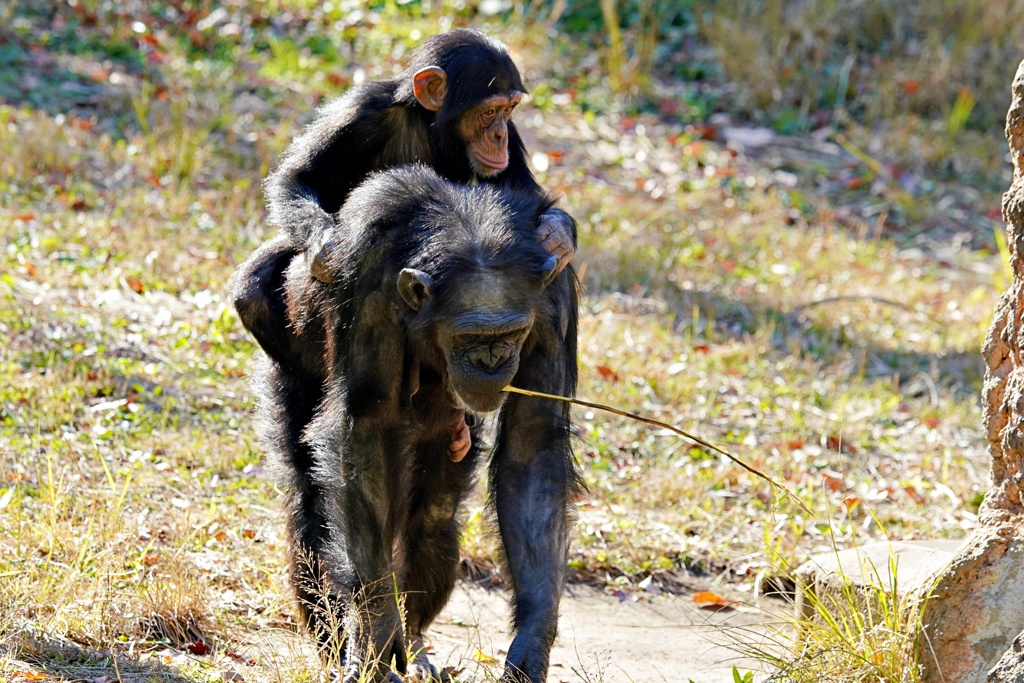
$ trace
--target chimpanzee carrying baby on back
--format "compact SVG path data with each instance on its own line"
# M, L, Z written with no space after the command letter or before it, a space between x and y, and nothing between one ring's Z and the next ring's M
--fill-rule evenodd
M567 225L572 241L576 227L534 184L498 184L501 171L477 179L490 181L471 187L419 163L374 174L357 187L346 189L340 211L321 221L323 187L295 205L304 226L283 219L288 210L270 188L272 214L285 228L285 234L257 251L235 276L235 301L244 324L268 354L257 373L261 436L290 476L287 505L293 581L304 622L325 652L338 652L346 683L368 674L371 680L399 680L393 670L426 680L438 678L423 649L421 636L449 599L459 559L457 513L480 456L480 423L475 423L469 451L453 452L451 426L461 422L464 411L497 412L498 429L490 464L490 488L514 595L514 631L503 680L544 682L555 631L566 558L568 509L579 483L571 451L568 404L501 392L505 386L570 396L576 385L577 280L562 251L543 238ZM517 137L505 164L524 163ZM419 116L418 105L397 104L398 115ZM448 60L446 72L469 73L471 67ZM401 617L395 590L405 598L405 622ZM473 152L471 138L462 137L462 154ZM487 108L484 119L505 116ZM515 132L506 116L505 135Z

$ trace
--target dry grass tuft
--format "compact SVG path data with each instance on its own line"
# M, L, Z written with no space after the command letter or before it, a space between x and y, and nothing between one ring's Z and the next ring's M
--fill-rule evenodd
M214 625L207 599L209 582L202 580L194 566L186 563L179 563L173 566L173 573L150 577L140 588L140 611L138 636L145 640L165 640L175 647L182 647L193 643L208 641Z

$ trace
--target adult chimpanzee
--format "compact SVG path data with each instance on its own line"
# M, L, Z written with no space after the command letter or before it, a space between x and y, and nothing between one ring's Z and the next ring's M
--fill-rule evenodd
M325 280L324 260L336 247L333 214L342 206L351 190L371 172L413 162L426 163L444 177L455 182L493 184L541 196L542 192L527 166L523 144L510 117L525 92L519 72L502 44L474 30L458 29L429 38L414 54L408 69L393 79L360 85L323 108L304 134L295 140L266 184L271 221L281 226L287 239L265 251L260 259L251 260L234 296L243 325L258 337L269 354L287 365L301 365L302 359L293 355L277 286L280 274L297 253L306 252L310 261L309 273L318 280ZM537 238L558 260L559 271L573 257L576 224L563 212L553 207L539 216ZM469 448L468 432L460 415L452 427L452 452L459 458Z
M345 683L367 674L373 681L399 681L390 668L426 679L438 677L422 651L422 633L443 607L453 588L458 560L458 509L480 455L479 426L474 427L473 446L463 460L449 455L447 426L463 411L498 412L496 441L490 465L490 489L514 593L514 639L509 649L503 681L544 682L555 631L566 558L568 504L579 483L571 450L567 403L504 394L505 385L570 396L576 385L577 287L572 267L558 274L557 260L536 241L536 220L551 204L536 194L450 183L420 164L375 174L352 192L326 236L339 246L321 261L325 282L316 282L305 259L292 259L282 282L293 347L305 366L319 365L326 380L322 401L310 402L322 380L291 371L272 359L260 369L261 423L264 439L290 475L288 521L292 555L292 576L304 621L324 648L341 645ZM396 586L405 599L404 630L396 597ZM420 653L407 664L406 645Z

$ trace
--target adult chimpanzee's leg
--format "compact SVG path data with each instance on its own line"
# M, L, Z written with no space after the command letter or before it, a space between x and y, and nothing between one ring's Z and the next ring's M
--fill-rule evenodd
M459 526L455 517L462 498L473 482L475 466L480 453L481 425L471 428L473 445L466 457L455 463L449 455L446 433L439 436L436 444L419 449L413 481L410 512L400 547L403 553L401 586L405 596L407 636L415 659L411 662L409 674L427 680L440 680L437 670L428 661L423 645L423 634L447 602L455 583L459 558Z
M324 554L327 548L327 522L324 489L312 476L313 454L310 446L302 440L302 432L312 419L322 394L319 383L287 370L279 364L269 359L264 359L256 371L257 382L263 386L259 415L262 436L291 477L291 484L286 505L288 535L291 552L291 578L299 602L300 616L304 624L315 636L322 653L326 658L333 652L343 652L343 623L342 602L337 595L330 595L325 579Z
M509 649L502 681L541 683L545 680L550 649L556 633L559 600L563 585L567 550L568 506L579 485L571 450L567 403L511 395L502 410L496 448L491 467L491 490L514 592L514 639ZM521 388L563 395L573 394L575 381L575 344L562 343L544 353L536 352L523 359L515 383ZM569 325L573 341L575 337L575 325Z
M321 504L326 519L324 565L331 586L346 602L344 683L363 681L401 681L391 670L392 658L398 671L406 670L405 644L398 602L398 588L393 571L393 547L397 525L403 518L392 506L402 479L402 464L396 455L402 452L390 436L399 430L359 414L362 409L352 391L344 399L333 386L325 398L316 417L305 432L314 449L313 479L325 494Z
M314 635L323 660L342 665L345 651L344 627L346 619L345 609L347 601L330 589L330 583L327 578L323 554L327 542L326 535L325 517L320 509L324 494L321 488L313 484L289 493L286 505L288 530L291 549L291 579L298 600L302 624Z
M255 338L268 355L287 369L292 369L296 364L292 348L293 340L289 330L284 293L285 271L299 252L299 247L285 238L280 237L263 245L240 266L232 279L232 296L235 307L244 326Z

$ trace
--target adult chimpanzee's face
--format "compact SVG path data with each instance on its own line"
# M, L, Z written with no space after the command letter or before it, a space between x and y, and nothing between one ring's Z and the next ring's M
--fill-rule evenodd
M502 390L511 383L518 369L522 348L532 329L535 313L530 303L537 300L541 285L509 277L501 272L479 273L460 281L457 291L451 292L447 301L434 301L427 307L433 283L425 273L411 269L404 269L399 277L398 288L407 304L422 316L429 316L433 339L447 364L447 381L450 395L457 405L478 412L490 412L500 407L506 395Z
M508 141L508 125L513 112L524 95L516 90L510 93L490 96L480 101L465 112L459 122L459 133L465 143L469 162L474 172L481 177L493 176L505 170L509 164Z

